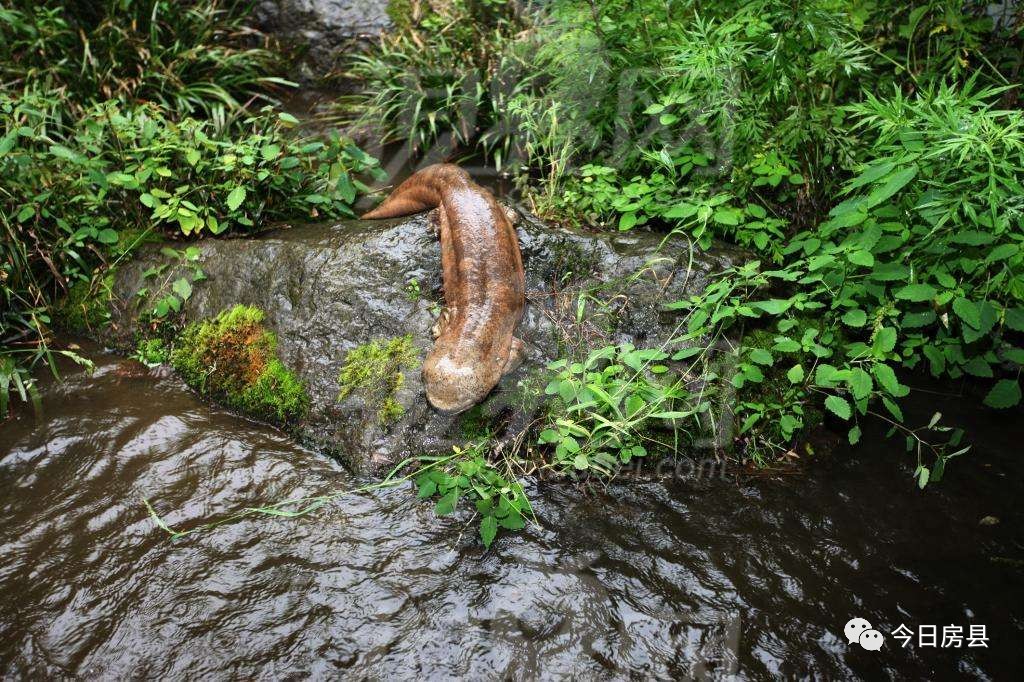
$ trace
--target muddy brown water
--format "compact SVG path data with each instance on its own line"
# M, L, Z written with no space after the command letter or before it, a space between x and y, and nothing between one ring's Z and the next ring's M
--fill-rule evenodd
M88 349L98 361L94 375L69 370L63 383L45 382L41 415L24 410L0 427L0 664L5 678L320 679L550 679L740 679L801 678L1018 679L1022 668L1024 545L1020 499L1024 426L1019 418L992 417L964 399L923 395L914 417L936 407L969 424L978 438L975 450L951 464L947 481L922 493L913 488L903 447L869 428L866 447L825 457L794 475L735 478L708 477L623 484L591 496L550 482L530 487L541 525L501 537L485 552L466 516L439 519L405 487L348 496L305 519L251 518L172 542L150 519L140 499L148 497L171 524L182 529L246 506L357 486L359 482L330 460L300 447L278 432L198 401L175 377L158 376L127 360ZM985 624L989 648L902 647L890 633L899 626ZM887 637L880 652L846 644L842 626L855 615L867 619ZM997 525L978 524L987 515L999 518Z

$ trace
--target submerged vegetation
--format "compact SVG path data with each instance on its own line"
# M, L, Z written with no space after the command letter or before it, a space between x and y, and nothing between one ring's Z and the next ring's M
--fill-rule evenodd
M299 421L309 407L309 397L302 383L276 356L277 337L263 326L264 312L251 306L239 305L223 312L215 318L189 324L176 339L169 361L188 384L202 395L213 398L252 416L273 422L284 423ZM163 349L148 342L140 351L151 357Z

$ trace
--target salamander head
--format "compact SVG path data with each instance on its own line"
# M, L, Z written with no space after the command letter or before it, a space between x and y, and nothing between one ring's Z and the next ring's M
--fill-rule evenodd
M484 399L501 377L500 369L496 370L485 361L473 362L459 361L441 348L436 347L425 360L423 367L423 375L428 401L439 411L454 414L460 413L472 407Z

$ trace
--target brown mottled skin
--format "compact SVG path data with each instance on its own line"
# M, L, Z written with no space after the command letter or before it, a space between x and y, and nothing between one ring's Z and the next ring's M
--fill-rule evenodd
M403 216L438 207L441 259L446 309L440 320L437 338L423 365L423 374L428 401L438 410L455 413L466 410L485 398L504 374L514 369L522 359L523 344L513 335L525 307L525 276L516 232L507 214L490 192L473 182L465 171L453 164L436 164L420 170L404 182L377 208L363 215L364 220Z

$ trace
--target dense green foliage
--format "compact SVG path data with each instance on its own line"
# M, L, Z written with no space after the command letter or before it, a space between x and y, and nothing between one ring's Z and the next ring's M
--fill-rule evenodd
M0 11L0 71L6 87L0 98L0 172L6 179L0 190L0 292L3 304L0 308L0 390L5 408L11 385L25 398L30 390L29 369L40 361L52 363L48 340L53 323L90 331L104 319L102 301L108 268L122 261L134 247L155 233L180 238L258 229L271 220L352 215L351 205L363 187L357 175L380 173L375 162L349 141L333 135L322 140L296 137L294 117L251 103L270 99L283 81L271 72L279 60L261 44L265 41L243 22L247 3L114 0L96 3L16 3ZM164 295L162 315L186 298L192 284L184 279Z
M734 389L740 453L763 463L790 449L822 411L847 424L851 443L860 439L859 420L870 413L892 422L918 456L918 483L939 479L948 457L958 454L959 433L933 423L922 431L905 426L898 400L909 392L897 374L921 370L952 379L971 377L968 386L995 409L1019 405L1024 321L1022 204L1024 167L1019 87L1024 42L1020 10L937 0L915 4L834 0L695 3L691 0L575 2L555 0L520 21L525 29L489 44L489 63L514 65L500 74L505 87L484 92L485 125L472 141L484 149L503 148L525 169L523 187L539 212L570 223L613 230L653 229L709 247L716 238L750 249L752 261L720 276L700 297L666 304L682 314L678 338L651 353L667 354L671 374L683 367L718 381L717 395ZM603 432L621 438L630 412L625 401L645 389L643 372L601 397L607 375L582 372L578 391L587 398L562 400L540 442L556 444L555 461L569 452L606 452ZM403 27L387 51L374 55L378 80L409 81L423 75L399 42L416 28ZM442 99L411 113L444 131L460 103ZM671 423L683 443L706 432L708 412L696 411ZM570 358L553 366L556 386L568 386L567 368L588 358ZM403 135L395 114L383 119L393 135Z
M211 319L189 324L176 339L170 357L171 363L189 385L202 395L208 396L257 418L284 423L296 421L304 415L309 405L309 397L302 383L275 355L277 341L275 335L264 328L262 311L250 306L238 305ZM148 343L141 351L150 356L159 349Z

